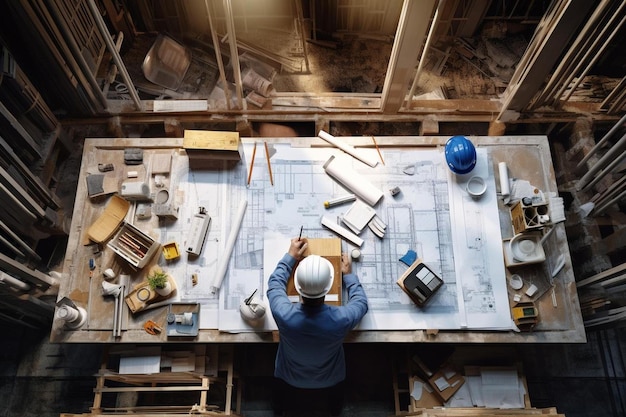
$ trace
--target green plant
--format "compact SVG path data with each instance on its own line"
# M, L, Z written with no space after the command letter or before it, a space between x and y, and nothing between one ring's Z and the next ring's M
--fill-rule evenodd
M168 282L167 274L161 270L155 270L150 273L147 278L148 283L151 289L164 288Z

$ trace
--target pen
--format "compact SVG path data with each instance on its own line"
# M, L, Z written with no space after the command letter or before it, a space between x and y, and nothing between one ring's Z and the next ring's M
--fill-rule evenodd
M302 240L301 239L303 228L303 226L301 226L300 235L299 233L298 241Z
M356 196L353 194L349 194L344 196L343 196L332 199L324 202L324 206L325 208L329 208L333 206L356 200Z

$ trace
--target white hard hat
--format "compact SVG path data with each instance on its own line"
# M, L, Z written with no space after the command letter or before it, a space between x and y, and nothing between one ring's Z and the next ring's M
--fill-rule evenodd
M323 297L329 292L334 280L334 269L332 263L323 257L316 255L309 255L300 262L295 272L295 288L300 295L306 298L314 299Z

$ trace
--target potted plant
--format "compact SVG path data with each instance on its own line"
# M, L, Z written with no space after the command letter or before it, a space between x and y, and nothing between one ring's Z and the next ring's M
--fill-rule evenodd
M171 293L172 289L168 274L159 267L152 269L148 275L147 280L150 288L162 296L166 296Z

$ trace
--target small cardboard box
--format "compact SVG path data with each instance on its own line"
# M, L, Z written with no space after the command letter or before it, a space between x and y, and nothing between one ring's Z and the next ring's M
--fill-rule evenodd
M513 229L515 234L519 234L529 230L536 230L541 228L550 224L549 215L549 208L547 204L531 205L524 205L521 200L518 201L511 207L510 212Z

